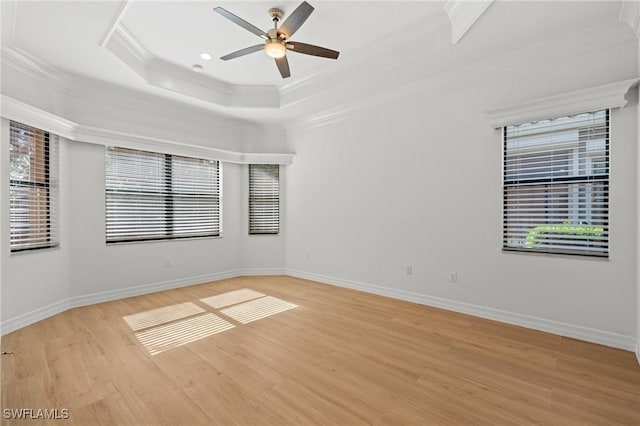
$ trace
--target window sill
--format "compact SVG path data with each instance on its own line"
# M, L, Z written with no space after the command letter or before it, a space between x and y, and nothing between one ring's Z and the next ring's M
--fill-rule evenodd
M15 251L11 251L10 254L12 256L18 256L27 254L42 253L57 251L61 249L59 244L53 246L33 248L22 249Z
M528 255L541 256L546 257L557 258L561 258L582 259L589 260L608 261L610 258L610 253L602 255L598 254L593 254L562 252L557 252L537 250L520 249L512 248L508 248L502 247L502 254Z
M141 244L156 243L186 241L200 240L213 239L222 239L223 235L221 234L217 236L203 236L197 237L175 238L156 239L142 240L121 241L113 242L105 242L107 247L112 246L116 246L134 244Z

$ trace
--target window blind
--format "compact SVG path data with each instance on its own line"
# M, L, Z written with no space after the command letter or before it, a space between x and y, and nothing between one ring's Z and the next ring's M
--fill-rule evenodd
M220 183L219 174L220 166L217 161L113 147L106 147L106 243L215 236L220 236Z
M267 164L249 164L249 234L279 234L279 165Z
M10 125L9 149L10 191L9 195L10 215L10 248L12 252L58 246L58 137L48 132L15 122L11 120Z
M504 203L503 246L505 250L533 251L555 253L608 256L609 248L608 208L609 190L609 110L598 111L503 127L504 141Z

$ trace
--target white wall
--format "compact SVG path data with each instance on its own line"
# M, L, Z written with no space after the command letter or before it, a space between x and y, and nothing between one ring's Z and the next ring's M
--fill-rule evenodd
M616 49L601 49L574 57L558 55L566 46L549 49L548 57L530 57L502 67L488 64L463 79L411 87L409 91L353 113L344 120L313 128L291 129L297 159L287 170L287 267L295 274L338 284L490 315L495 308L504 319L568 328L630 348L636 337L636 188L635 177L637 102L612 113L610 221L611 239L609 260L502 253L501 131L491 129L484 112L498 106L635 77L636 46L628 44ZM458 272L458 284L449 283L450 272ZM404 275L406 265L413 265L413 276Z
M234 164L223 164L223 238L214 238L105 245L105 151L103 146L71 142L69 152L70 163L69 167L70 191L73 207L68 210L69 220L73 225L70 229L70 245L72 264L70 269L71 295L75 297L165 282L202 277L203 281L213 278L215 274L233 271L239 268L239 241L241 191L240 186L240 173L242 166Z

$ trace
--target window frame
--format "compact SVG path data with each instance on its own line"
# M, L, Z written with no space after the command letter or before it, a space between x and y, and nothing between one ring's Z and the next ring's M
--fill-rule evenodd
M105 157L108 149L122 150L150 154L162 155L162 185L165 189L165 193L154 191L147 191L147 195L161 198L165 201L161 203L164 207L162 215L165 219L163 235L157 234L146 237L121 238L109 240L108 227L108 196L109 192L117 194L118 191L109 190L107 182L105 182L105 243L110 245L164 241L205 239L212 238L222 238L222 207L223 203L222 180L222 161L156 152L115 146L105 146ZM185 235L175 234L176 227L175 198L185 195L174 190L174 176L173 164L176 157L205 161L215 161L217 185L217 196L209 196L216 202L218 223L217 231L195 235ZM105 163L105 177L107 172Z
M557 248L529 248L508 246L507 205L507 193L510 188L519 188L513 184L519 179L507 180L508 171L507 163L508 153L507 146L508 142L507 130L510 125L504 125L501 132L503 145L502 156L503 217L502 234L502 251L506 253L518 253L541 254L560 256L575 256L589 258L609 259L610 253L610 188L611 168L610 170L611 108L601 108L593 111L550 117L550 121L565 116L573 116L581 114L605 111L605 124L604 147L605 153L604 168L607 172L601 175L595 172L602 166L596 166L590 157L586 157L589 161L585 164L588 174L573 176L567 176L560 179L552 177L527 179L525 184L519 187L538 186L543 185L547 189L565 185L570 189L572 185L583 182L595 183L599 182L604 185L603 194L603 203L605 212L603 216L602 232L606 235L606 250L602 252L592 252L581 250L572 250ZM568 206L579 204L579 200L568 202ZM572 225L589 227L593 225ZM544 203L545 208L550 204ZM591 212L592 206L587 209Z
M248 235L253 236L275 236L280 234L280 184L281 186L280 177L280 164L255 164L253 163L248 165L248 219ZM276 229L271 231L259 232L253 230L252 225L252 216L253 218L252 207L254 200L258 197L252 197L252 167L274 167L277 171L277 190L276 197L269 198L270 200L274 200L277 205L277 218L275 222L277 222Z
M12 120L9 121L10 147L14 138L11 134L15 126L28 129L30 135L34 132L42 132L42 138L35 138L36 144L42 142L43 156L43 182L38 181L35 177L27 180L21 179L12 179L11 174L11 155L9 155L9 234L10 254L39 250L45 250L60 247L57 223L58 218L53 204L58 202L59 193L51 193L59 190L56 184L57 170L53 171L52 166L58 168L57 158L53 158L57 153L58 137L51 132ZM44 241L19 245L22 247L15 247L12 238L14 231L12 224L12 214L11 191L15 189L26 189L38 188L45 190L46 221ZM30 156L33 155L30 148ZM32 165L30 160L30 170ZM33 229L30 224L29 229ZM33 234L29 231L28 235Z

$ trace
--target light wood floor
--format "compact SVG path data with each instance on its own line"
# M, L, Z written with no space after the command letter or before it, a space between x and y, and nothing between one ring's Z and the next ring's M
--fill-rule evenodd
M2 337L2 350L14 353L2 357L2 408L68 408L70 420L46 421L2 420L3 424L112 425L285 425L289 424L354 425L366 424L467 425L593 425L640 425L640 369L633 353L445 311L289 277L242 277L74 309ZM225 318L237 327L152 356L141 343L122 316L189 301L219 316L219 311L198 301L202 298L242 288L252 289L300 306L245 325Z

